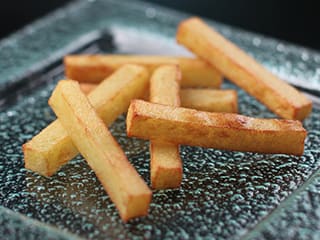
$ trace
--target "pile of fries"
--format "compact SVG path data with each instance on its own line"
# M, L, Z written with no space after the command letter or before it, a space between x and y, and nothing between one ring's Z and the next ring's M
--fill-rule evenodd
M152 193L148 186L129 162L123 151L107 128L120 115L127 112L127 136L150 140L150 172L152 189L178 188L182 180L183 172L179 149L180 144L230 150L266 153L277 153L303 155L304 143L307 133L300 122L311 112L312 102L291 86L282 81L259 64L253 59L198 18L190 18L180 23L176 37L178 42L196 54L197 58L158 56L93 55L66 56L64 61L67 80L59 81L48 102L58 118L29 141L23 145L25 167L46 176L50 176L57 172L61 166L73 158L80 152L93 170L118 210L124 222L132 218L147 215ZM220 90L223 76L249 93L282 119L258 119L238 114L237 93L233 90Z

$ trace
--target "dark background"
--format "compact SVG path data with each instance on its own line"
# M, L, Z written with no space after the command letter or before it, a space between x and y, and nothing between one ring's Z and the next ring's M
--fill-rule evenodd
M319 7L314 4L318 1L304 0L297 1L269 0L149 0L149 2L153 2L174 8L194 14L207 17L211 19L239 27L292 42L312 48L320 50L320 36L319 32L320 14ZM70 0L12 0L8 1L1 1L0 6L0 38L2 38L37 18L70 1Z

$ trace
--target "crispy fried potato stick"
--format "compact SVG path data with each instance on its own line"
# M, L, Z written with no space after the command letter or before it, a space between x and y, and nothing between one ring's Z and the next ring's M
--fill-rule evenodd
M227 90L205 89L192 89L181 89L180 93L181 105L182 107L195 109L203 111L214 112L221 112L238 113L238 107L237 94L235 90Z
M155 189L159 189L176 188L180 187L182 179L182 162L179 151L179 146L175 144L159 142L154 140L150 142L150 171L152 187ZM179 66L175 65L164 65L159 67L154 71L150 81L150 101L156 103L164 104L174 106L180 106L180 98L179 94L181 74Z
M181 87L207 87L220 88L222 81L222 75L214 68L205 62L199 59L184 57L156 56L132 55L69 55L64 58L65 72L67 78L81 82L98 83L124 64L136 64L144 66L151 72L160 65L167 64L172 64L179 65L182 73Z
M195 109L203 111L216 112L223 112L238 113L238 105L237 94L235 90L206 89L190 88L186 88L184 89L180 89L180 99L182 107ZM82 91L87 94L95 88L98 84L85 83L81 83L80 86Z
M88 98L97 111L99 115L108 126L121 114L127 111L131 99L138 98L144 95L148 88L149 76L147 70L141 66L131 65L124 65L89 94ZM25 165L26 168L39 173L45 176L51 176L64 164L76 156L78 152L72 141L58 120L55 120L38 134L25 144L23 146Z
M176 37L178 42L188 48L197 55L211 64L224 74L228 79L242 88L268 107L272 111L281 117L288 119L295 119L302 120L310 114L312 106L311 101L293 87L281 80L232 43L226 39L198 18L190 18L181 22L178 28Z
M152 193L134 168L129 162L123 151L117 142L113 137L87 98L81 91L78 82L74 81L62 80L58 84L49 100L49 104L57 115L60 123L69 135L74 144L93 170L117 208L123 221L127 221L132 218L147 215Z
M304 148L304 141L307 134L300 121L296 120L262 119L258 119L230 113L212 113L151 103L140 100L133 100L129 108L127 116L127 132L128 136L173 143L178 144L207 147L220 149L264 153L280 153L298 155L302 155Z

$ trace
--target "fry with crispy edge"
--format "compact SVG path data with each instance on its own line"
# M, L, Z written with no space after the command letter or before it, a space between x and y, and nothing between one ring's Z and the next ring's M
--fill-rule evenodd
M109 125L121 114L127 111L131 99L138 98L144 95L148 88L149 78L148 72L144 67L133 65L125 65L104 81L94 90L88 96L89 100L105 123ZM29 141L23 145L24 159L26 168L34 171L46 176L51 176L64 164L76 156L78 152L71 139L61 125L59 120L55 120L38 134Z
M69 80L61 80L58 84L49 100L49 104L58 117L59 121L68 134L79 151L84 157L93 170L117 208L123 221L127 221L132 218L147 215L152 193L143 180L129 162L123 151L117 142L113 137L85 95L81 91L78 82Z
M221 112L238 113L238 105L237 94L235 90L206 89L190 88L186 88L184 89L180 89L180 99L182 107L195 109L203 111L216 112ZM94 89L98 85L87 83L81 83L80 86L82 91L87 94Z
M226 39L198 18L190 18L180 23L176 37L178 42L188 48L197 55L211 64L215 67L231 81L246 91L268 107L272 111L281 117L288 119L295 119L302 120L310 114L312 106L311 101L293 87L283 81L266 69L243 51L235 45Z
M205 89L181 89L180 92L181 106L183 107L195 109L203 111L216 112L221 112L238 113L238 107L237 94L235 90L227 90Z
M159 142L153 139L150 143L150 166L151 184L154 189L161 189L176 188L180 187L182 179L182 161L180 157L179 149L178 145L166 142ZM178 65L164 65L156 68L150 80L150 102L164 104L174 106L180 106L180 98L179 94L181 73Z
M181 87L207 87L220 88L222 81L222 75L214 68L207 63L199 59L188 57L157 56L135 55L70 55L64 57L65 73L68 78L81 82L98 83L124 64L136 64L144 66L151 72L160 65L169 64L179 65L182 73Z
M176 144L207 147L220 149L264 153L280 153L298 155L302 155L304 150L304 141L307 134L300 121L296 120L264 119L259 119L231 113L212 113L151 103L140 100L132 100L127 115L127 132L128 136L160 141L169 142Z

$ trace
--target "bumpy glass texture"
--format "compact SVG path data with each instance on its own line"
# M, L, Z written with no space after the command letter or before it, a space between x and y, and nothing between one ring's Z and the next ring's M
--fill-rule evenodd
M0 208L0 232L12 239L19 235L32 239L43 239L44 235L52 239L88 238L93 239L124 239L133 238L158 239L173 238L184 239L205 238L228 239L252 238L256 239L293 238L315 239L319 237L320 187L320 178L318 170L320 157L320 109L314 109L311 116L303 123L308 132L305 152L302 157L222 151L213 149L181 146L181 154L184 165L184 176L181 188L176 190L154 191L149 216L135 219L126 224L122 223L114 206L92 171L81 156L76 157L49 179L25 169L21 145L56 118L46 103L57 81L64 77L60 59L65 53L81 48L82 52L98 52L188 55L187 51L175 44L174 37L176 25L186 15L135 1L98 1L77 2L22 31L0 43L0 55L9 61L0 60L0 91L6 92L1 99L0 128L0 205L5 208ZM222 33L256 58L275 73L290 81L308 86L320 86L319 71L320 55L311 51L211 22ZM125 132L125 116L121 116L111 127L112 132L119 142L133 165L149 184L149 163L148 142L127 138ZM233 88L238 90L240 113L256 117L275 117L265 107L226 80L222 88ZM103 31L111 35L114 40L98 41ZM35 229L27 236L26 226L31 226ZM8 88L13 91L8 95Z

